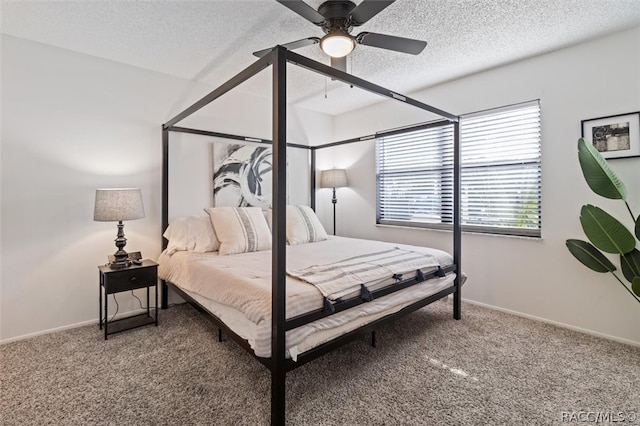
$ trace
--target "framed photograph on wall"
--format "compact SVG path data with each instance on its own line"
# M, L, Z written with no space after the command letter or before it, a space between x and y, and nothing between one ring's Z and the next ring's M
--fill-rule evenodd
M640 112L634 112L632 113L589 119L581 121L582 131L582 137L586 140L591 142L598 150L604 158L610 159L634 157L640 157Z

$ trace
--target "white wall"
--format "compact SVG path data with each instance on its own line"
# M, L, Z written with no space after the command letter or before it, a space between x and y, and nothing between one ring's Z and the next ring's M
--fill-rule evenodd
M98 321L98 265L106 262L107 255L115 252L116 223L92 222L95 189L105 187L138 187L142 189L146 218L125 223L128 251L141 250L145 258L156 258L160 252L161 154L161 125L213 88L169 76L21 39L2 35L2 104L0 254L0 342L32 334ZM225 95L225 103L207 107L205 114L182 124L222 132L269 138L271 131L270 102L238 93ZM333 120L329 117L307 111L292 110L289 115L289 138L298 143L305 144L327 139L318 129ZM127 292L118 295L121 313L138 308L138 304ZM197 148L190 153L192 163L203 160ZM205 189L210 178L207 169L198 171L206 176Z
M115 224L92 222L95 188L134 186L142 188L147 217L125 224L129 250L141 250L147 258L156 258L160 249L160 125L212 88L153 72L7 36L2 36L2 127L0 185L0 341L5 341L35 333L97 321L97 267L114 250ZM458 80L414 94L416 98L457 114L539 98L542 104L543 148L543 240L533 240L464 234L463 266L470 278L462 294L468 299L636 343L640 341L640 317L637 304L609 277L597 275L578 264L564 248L565 238L583 238L577 217L582 203L595 203L625 219L626 212L616 203L593 196L582 180L576 157L576 143L581 119L640 110L640 28L616 35ZM349 167L350 188L338 189L338 234L450 248L449 233L376 227L373 143L364 142L318 153L318 168ZM291 142L312 144L364 135L379 130L427 120L421 113L402 104L386 102L332 119L309 111L295 110L289 116ZM261 112L270 102L238 94L197 121L184 124L226 132L269 138L270 116ZM640 159L614 160L610 163L628 185L631 208L640 214ZM317 191L317 208L327 228L331 229L330 189ZM136 300L124 294L119 297L122 312L137 308ZM238 108L250 108L252 120L248 123L236 113ZM192 161L204 161L195 147Z
M536 99L541 99L543 172L542 199L542 240L463 234L463 268L470 278L463 290L463 297L469 300L567 325L624 341L640 344L640 307L613 277L597 274L580 265L564 247L566 238L584 238L578 219L581 206L588 203L597 204L631 226L631 219L621 203L594 196L584 182L577 159L576 141L580 136L580 120L640 110L640 27L622 33L491 70L412 94L414 98L453 113L460 114ZM375 188L374 143L363 142L343 148L318 152L318 168L347 167L351 188L338 190L338 234L440 247L451 249L451 233L375 226ZM424 113L397 102L385 102L340 116L335 121L335 139L345 139L370 134L375 131L428 120ZM635 215L640 214L640 158L609 161L611 166L627 184L630 204ZM327 227L331 226L329 190L319 190L318 195L318 211Z

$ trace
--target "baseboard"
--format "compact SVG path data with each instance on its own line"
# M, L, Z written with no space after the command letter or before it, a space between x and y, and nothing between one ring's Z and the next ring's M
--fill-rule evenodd
M38 336L86 326L91 325L98 326L98 319L90 320L45 330L11 338L0 340L0 345L18 341L24 340ZM146 309L138 309L128 312L119 313L112 319L116 320L125 317L139 314L146 313ZM96 326L97 335L101 335L100 330Z
M533 320L569 329L590 335L618 342L636 347L640 347L640 342L629 340L583 328L556 321L551 320L520 312L476 301L463 298L462 300L466 303L484 307L490 309L507 313ZM82 322L41 331L20 336L7 339L0 340L0 345L13 342L27 339L38 336L66 330L91 325L96 325L98 320L94 319ZM132 311L118 314L114 319L118 319L123 317L142 313L146 312L146 309L140 309ZM452 298L452 296L447 297Z
M462 300L466 303L484 307L490 309L507 313L533 320L554 325L560 327L590 335L614 341L636 347L640 347L640 342L630 340L618 337L571 325L564 323L543 318L496 306L463 298Z

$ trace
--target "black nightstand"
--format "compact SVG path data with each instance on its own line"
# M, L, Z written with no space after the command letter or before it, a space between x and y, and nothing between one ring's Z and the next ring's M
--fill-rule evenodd
M144 260L141 265L132 264L130 267L123 269L112 269L107 265L99 265L99 312L100 330L104 326L104 336L107 341L108 335L138 327L153 324L158 325L158 285L157 270L158 264L150 260ZM113 321L108 321L108 295L115 293L143 288L147 288L147 312ZM155 315L151 316L150 297L150 288L155 287ZM103 309L102 305L103 291L104 293L104 322L103 319Z

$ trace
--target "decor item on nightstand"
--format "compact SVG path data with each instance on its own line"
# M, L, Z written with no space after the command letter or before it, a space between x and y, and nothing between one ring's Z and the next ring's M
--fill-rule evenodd
M336 188L341 187L347 187L347 175L345 169L331 169L321 171L320 188L332 188L333 190L332 202L333 206L333 234L336 235L336 205L337 201L336 194Z
M145 215L140 188L124 188L120 189L97 189L95 198L94 221L118 221L118 231L115 244L118 249L114 255L114 260L110 265L111 269L122 269L127 267L131 264L128 258L128 254L124 250L127 241L124 235L124 226L123 221L140 219L145 217Z
M594 145L580 138L578 142L578 156L583 174L588 185L595 193L606 198L623 200L634 224L635 237L623 224L600 208L590 205L584 205L581 210L580 220L583 230L590 242L573 239L566 240L566 245L570 252L583 264L594 271L602 273L610 272L621 285L640 303L640 251L636 248L637 242L640 238L640 215L636 218L632 212L626 198L626 187L609 166L607 162ZM617 268L601 251L619 255L622 274L631 285L625 284L615 272Z

